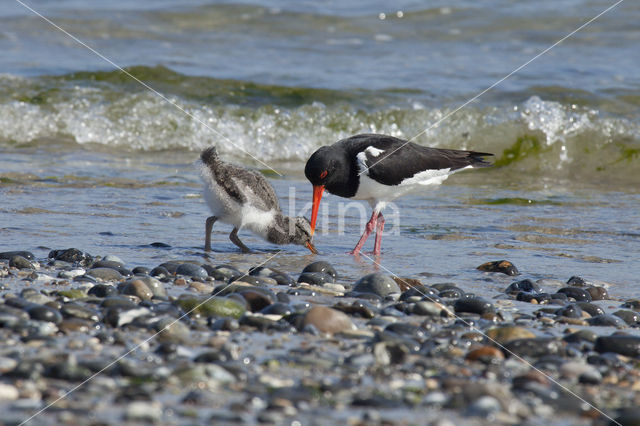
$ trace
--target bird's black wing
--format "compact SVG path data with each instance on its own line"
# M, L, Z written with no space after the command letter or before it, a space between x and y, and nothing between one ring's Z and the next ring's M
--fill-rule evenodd
M393 137L382 135L358 135L351 138L353 142L349 145L352 153L358 161L359 172L367 175L378 182L387 185L398 185L404 180L410 178L423 171L448 169L454 171L468 166L479 167L484 167L492 165L483 160L483 156L489 156L493 154L471 151L431 148L422 146Z

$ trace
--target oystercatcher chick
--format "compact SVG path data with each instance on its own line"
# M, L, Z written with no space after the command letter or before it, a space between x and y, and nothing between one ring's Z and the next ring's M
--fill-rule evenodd
M216 221L230 224L234 226L229 236L230 240L244 252L250 252L249 248L240 240L237 234L240 229L247 228L271 243L278 244L297 244L306 246L312 253L317 253L311 242L312 233L309 221L303 217L290 217L282 214L274 189L261 174L224 162L219 157L214 146L202 151L198 164L204 185L204 197L213 215L207 218L205 229L205 251L211 251L211 230Z
M313 198L311 222L311 234L315 229L318 210L322 195L324 190L341 197L368 201L373 209L372 215L360 239L351 253L358 254L372 231L376 228L376 235L373 253L378 256L381 252L381 239L384 226L382 211L388 202L409 192L429 186L441 184L448 176L457 171L474 167L486 167L492 165L481 158L493 154L478 152L424 147L395 137L377 134L360 134L339 141L332 145L319 148L306 162L305 175L313 186Z

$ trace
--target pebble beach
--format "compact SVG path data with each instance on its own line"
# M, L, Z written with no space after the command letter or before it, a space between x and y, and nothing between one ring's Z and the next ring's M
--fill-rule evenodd
M168 261L150 269L113 255L95 256L76 248L51 250L47 258L37 258L28 251L0 252L0 331L3 343L0 353L0 403L4 424L81 424L146 423L177 424L516 424L634 424L639 421L640 299L620 299L602 283L593 284L576 275L566 280L524 278L509 260L490 261L478 266L475 279L503 287L503 292L475 295L464 281L423 285L417 277L393 276L383 271L370 273L353 282L344 280L330 263L320 260L286 271L269 267L269 261L247 268L232 264Z
M26 0L0 3L0 425L272 424L279 425L640 425L640 103L639 8L632 2L565 0L522 2L450 0L446 2L382 1L301 2L290 0L93 2ZM382 256L372 256L370 240L359 257L348 255L372 213L366 204L324 193L313 243L320 253L312 256L303 246L275 246L242 229L239 236L253 252L243 254L229 240L230 226L214 224L211 253L203 251L207 207L195 162L204 149L214 145L223 160L262 173L275 190L284 215L310 217L313 194L304 172L306 160L321 147L360 133L386 134L425 146L492 153L492 167L458 172L441 185L399 198L387 206Z

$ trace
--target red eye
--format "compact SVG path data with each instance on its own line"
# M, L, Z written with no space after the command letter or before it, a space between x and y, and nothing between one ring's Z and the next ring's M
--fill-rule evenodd
M326 177L328 173L326 170L324 171L320 174L320 178L322 179Z

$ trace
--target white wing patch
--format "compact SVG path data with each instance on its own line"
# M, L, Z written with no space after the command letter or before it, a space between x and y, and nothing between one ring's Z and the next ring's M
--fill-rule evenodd
M432 185L439 185L452 174L460 170L468 168L472 168L472 166L468 166L463 168L451 171L451 168L443 169L437 169L422 171L409 178L404 179L399 185L384 185L370 178L365 174L360 175L360 181L358 189L354 199L368 200L372 206L376 205L382 202L387 202L413 191Z
M368 156L373 157L377 157L385 151L370 146L356 155L358 165L359 173L362 174L367 172L369 168L366 163Z

